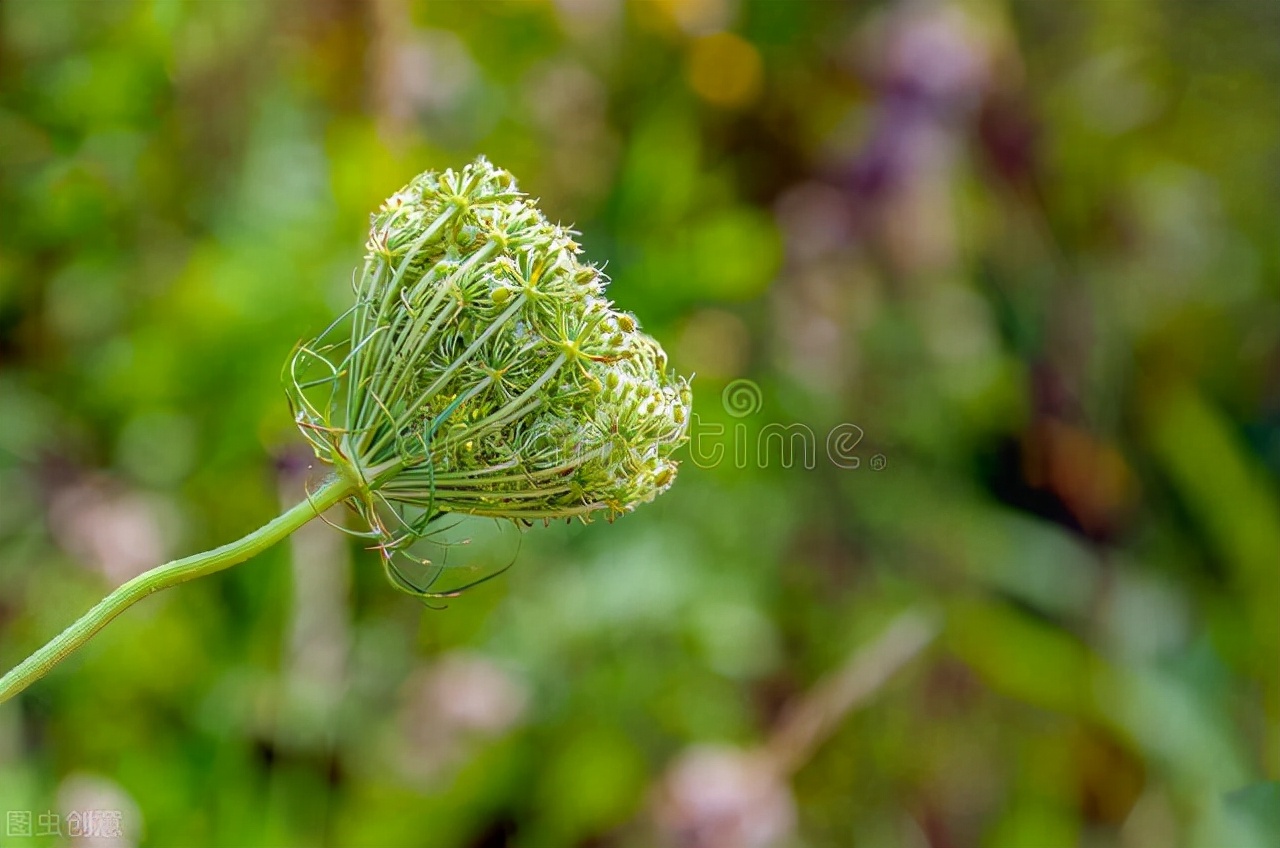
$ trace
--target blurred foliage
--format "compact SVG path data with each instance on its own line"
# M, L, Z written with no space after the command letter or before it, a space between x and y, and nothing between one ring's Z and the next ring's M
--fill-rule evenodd
M243 2L4 0L0 4L0 667L9 668L119 582L162 559L235 539L301 496L306 464L278 380L289 349L345 309L370 210L417 172L489 156L581 235L588 257L607 264L613 299L637 313L694 381L698 428L725 452L715 468L686 463L673 492L616 524L518 531L464 521L432 553L466 569L518 562L507 575L432 611L387 588L375 558L319 523L250 564L154 598L116 622L81 654L0 712L0 810L58 814L63 837L0 835L1 845L65 845L71 811L121 810L126 844L165 846L737 846L1273 846L1280 767L1280 67L1276 5L1254 0L776 2L772 0ZM939 643L856 712L794 773L754 842L665 827L651 808L671 762L695 745L764 746L784 710L902 609L930 610L944 623ZM815 432L815 467L754 451L766 423L803 423ZM760 386L760 411L734 418L719 395L737 377ZM826 436L844 422L863 434L840 466ZM684 788L710 809L735 785L731 776Z

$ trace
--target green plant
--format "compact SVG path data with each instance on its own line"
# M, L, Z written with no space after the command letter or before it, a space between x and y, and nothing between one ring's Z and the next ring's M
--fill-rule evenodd
M299 427L331 474L304 501L237 542L157 567L123 585L0 680L0 703L31 684L133 603L159 590L227 568L269 547L337 503L346 502L364 518L393 585L420 598L437 594L407 578L395 562L443 514L458 513L505 518L527 524L536 519L617 517L670 487L678 465L670 456L685 438L691 398L687 381L669 372L664 351L627 313L615 311L604 296L605 278L596 267L581 262L571 231L549 222L507 173L481 158L459 171L423 173L389 199L373 217L364 265L355 285L356 305L318 338L299 346L285 368L286 387Z

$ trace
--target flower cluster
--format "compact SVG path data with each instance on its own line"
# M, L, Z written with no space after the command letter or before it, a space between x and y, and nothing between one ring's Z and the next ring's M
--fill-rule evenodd
M606 277L595 267L581 261L572 231L549 222L508 173L481 158L459 171L425 172L394 195L374 214L347 339L338 326L297 350L287 371L297 422L320 458L361 483L361 510L386 542L396 546L415 538L430 519L442 513L462 513L525 520L622 514L670 487L677 470L671 453L685 440L691 402L688 382L670 372L662 347L604 296ZM386 528L378 506L394 506L402 526ZM404 519L406 506L418 521Z

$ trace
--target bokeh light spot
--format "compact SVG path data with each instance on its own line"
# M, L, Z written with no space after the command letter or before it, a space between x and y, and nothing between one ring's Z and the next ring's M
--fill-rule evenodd
M706 101L721 107L738 107L751 102L759 93L763 76L763 64L758 50L749 42L731 33L722 32L696 39L691 46L685 75L692 90Z

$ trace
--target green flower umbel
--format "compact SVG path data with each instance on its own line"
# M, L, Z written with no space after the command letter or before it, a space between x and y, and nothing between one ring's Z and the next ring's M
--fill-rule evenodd
M297 420L319 457L359 483L359 508L388 546L399 547L419 536L426 522L442 513L463 513L523 520L619 515L670 487L678 466L670 455L685 439L690 400L687 381L669 372L664 352L629 313L616 311L604 295L606 279L596 267L581 261L571 231L549 222L533 202L518 191L513 176L481 158L459 171L425 172L389 199L373 217L348 340L334 341L327 335L298 349L291 370ZM380 506L396 507L397 523L390 527Z
M165 588L227 568L271 546L339 502L351 503L366 520L393 585L421 597L433 594L401 573L394 560L443 514L464 513L530 522L536 519L615 517L667 489L676 475L672 452L685 440L690 400L688 382L669 372L662 348L604 297L605 279L597 268L581 262L571 231L549 223L533 203L517 191L512 175L480 159L459 172L424 173L388 200L372 220L366 259L356 284L356 305L320 338L299 347L285 369L298 424L319 458L335 470L300 503L239 541L156 567L119 587L59 635L0 679L0 703L26 688L136 601Z

